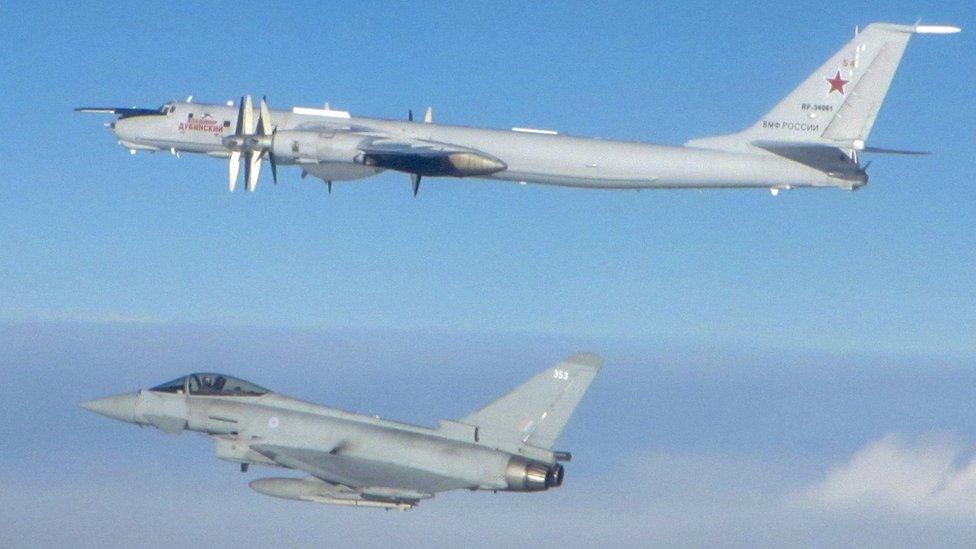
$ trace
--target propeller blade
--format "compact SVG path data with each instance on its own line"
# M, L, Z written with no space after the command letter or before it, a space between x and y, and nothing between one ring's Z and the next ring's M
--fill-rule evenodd
M273 129L271 122L270 113L267 102L265 95L260 102L260 110L257 133L264 136L268 136L272 135Z
M242 107L243 111L243 134L254 134L254 115L252 99L250 95L244 96Z
M428 107L425 113L424 119L424 123L428 123L429 124L433 122L433 114L432 107Z
M244 124L245 112L245 98L243 95L239 103L239 109L235 129L235 135L240 136L245 134L246 132Z
M249 191L249 182L251 178L251 169L252 165L250 161L249 154L244 157L244 174L243 178L245 183L245 189Z
M412 122L414 119L412 109L409 109L408 112L408 121Z
M418 194L421 180L421 176L418 174L411 174L411 179L413 191L413 195L415 198Z
M277 164L274 153L269 150L268 156L272 174L274 184L277 185Z
M236 187L240 165L240 157L241 155L239 151L231 151L229 162L229 188L230 192L234 191Z
M246 183L246 191L253 192L256 188L260 174L263 151L249 151L247 154L247 161L245 165Z

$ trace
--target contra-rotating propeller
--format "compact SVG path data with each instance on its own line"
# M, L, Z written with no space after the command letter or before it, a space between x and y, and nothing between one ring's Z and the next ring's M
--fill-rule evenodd
M247 191L254 191L258 182L262 160L266 155L271 165L273 181L277 185L277 170L276 161L272 149L274 135L276 128L271 124L270 113L265 96L259 104L259 114L256 127L254 121L253 103L250 94L241 98L235 132L223 139L223 144L231 151L228 168L229 189L232 193L236 187L242 154L244 155L244 171L245 187Z

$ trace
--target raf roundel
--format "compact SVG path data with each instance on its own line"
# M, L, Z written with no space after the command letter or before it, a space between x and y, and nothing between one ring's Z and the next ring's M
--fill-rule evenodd
M268 426L273 429L276 429L279 425L279 420L278 418L273 416L268 421Z

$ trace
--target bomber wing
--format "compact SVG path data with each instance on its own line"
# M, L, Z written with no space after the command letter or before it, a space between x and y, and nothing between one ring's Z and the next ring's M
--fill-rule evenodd
M345 119L338 118L300 125L295 131L331 134L345 134L358 140L356 161L366 166L403 172L411 175L414 195L418 193L421 178L425 176L473 177L484 176L505 170L508 166L501 160L481 150L449 143L395 136L371 127L353 123ZM432 116L429 111L424 120Z
M479 150L445 143L410 139L390 139L380 138L361 145L360 149L364 156L364 164L373 166L426 176L449 176L460 177L485 175L503 170L508 167L500 160Z
M332 120L319 120L297 126L295 131L331 134L341 133L361 138L357 148L362 154L362 161L365 165L423 176L451 176L455 177L482 176L504 170L508 167L503 161L483 151L450 143L396 136L392 136L385 131L366 125L353 123L346 119L339 118Z

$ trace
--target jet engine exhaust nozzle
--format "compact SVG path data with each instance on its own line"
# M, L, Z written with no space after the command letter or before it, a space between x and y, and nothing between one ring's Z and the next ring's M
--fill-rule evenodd
M561 486L564 478L564 468L561 464L548 465L543 463L530 461L520 457L516 456L511 458L506 469L506 480L509 491L541 491Z

